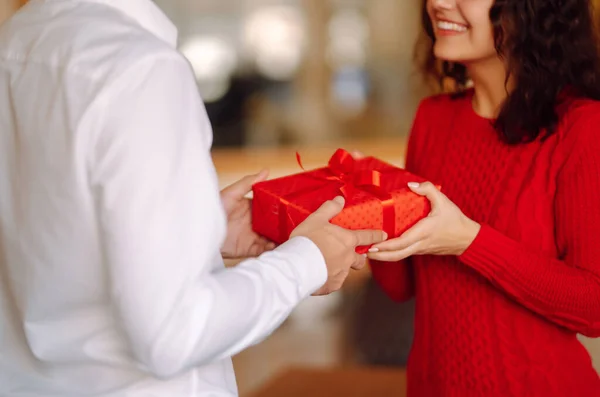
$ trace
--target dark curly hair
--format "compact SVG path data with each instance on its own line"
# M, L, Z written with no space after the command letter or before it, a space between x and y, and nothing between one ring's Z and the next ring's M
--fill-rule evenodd
M592 0L495 0L490 12L490 19L493 24L496 52L507 61L509 75L515 83L514 90L510 92L493 126L508 144L523 143L550 136L555 132L559 118L556 107L564 90L575 93L579 96L600 100L600 64L599 45ZM432 23L427 12L427 0L423 0L422 19L424 34L418 43L416 55L426 76L435 80L443 89L451 83L450 90L459 96L466 91L469 80L466 67L462 64L438 61L432 52L435 39Z

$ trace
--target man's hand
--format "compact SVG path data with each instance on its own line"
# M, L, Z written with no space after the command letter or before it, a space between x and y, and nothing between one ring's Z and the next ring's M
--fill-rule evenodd
M251 191L253 184L266 180L269 172L265 170L260 172L259 174L247 176L235 183L227 187L221 191L221 199L227 215L227 237L221 249L222 256L226 259L234 259L252 257L258 256L264 252L275 248L275 244L256 234L252 229L251 199L244 197Z
M345 201L341 196L325 203L315 212L311 215L293 231L291 237L303 236L313 241L321 251L325 260L328 272L327 283L313 295L325 295L336 291L341 288L349 273L351 268L358 270L364 267L366 262L366 257L355 252L356 247L374 244L385 241L387 237L386 233L382 231L370 230L351 231L331 224L330 220L343 210Z

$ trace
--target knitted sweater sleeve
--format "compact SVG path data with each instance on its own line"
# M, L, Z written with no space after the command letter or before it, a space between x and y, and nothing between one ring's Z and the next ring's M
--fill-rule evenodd
M373 278L390 298L395 301L402 302L411 299L414 295L414 278L412 266L409 258L402 261L396 262L369 261ZM420 144L419 142L422 138L424 126L422 122L424 110L424 103L421 103L415 117L409 139L406 155L406 163L405 168L409 171L418 174L416 163Z
M580 136L557 179L557 191L555 199L555 232L557 244L561 253L558 258L548 256L506 236L485 224L473 243L459 259L465 264L476 270L524 307L567 329L592 337L600 337L600 241L600 137L591 121L583 131L570 131Z

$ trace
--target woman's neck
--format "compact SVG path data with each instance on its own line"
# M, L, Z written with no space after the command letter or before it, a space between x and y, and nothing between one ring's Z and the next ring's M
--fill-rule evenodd
M484 118L495 119L498 115L503 104L507 97L512 85L510 79L507 84L506 79L507 73L505 65L501 59L495 57L488 60L467 65L468 73L474 87L473 108L476 113Z

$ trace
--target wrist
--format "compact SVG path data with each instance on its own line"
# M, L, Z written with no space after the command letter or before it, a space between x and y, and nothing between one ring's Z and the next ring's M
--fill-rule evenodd
M456 255L459 256L463 254L471 245L474 241L479 233L481 229L481 225L478 223L470 219L465 217L463 224L459 247Z

